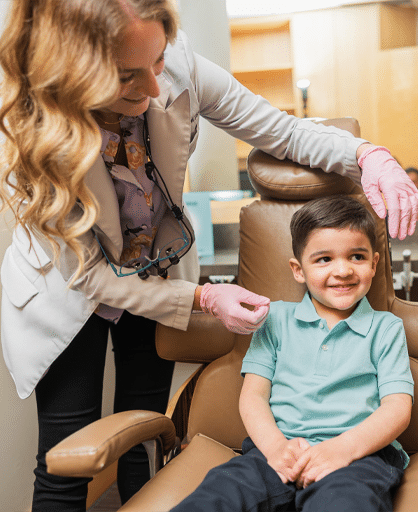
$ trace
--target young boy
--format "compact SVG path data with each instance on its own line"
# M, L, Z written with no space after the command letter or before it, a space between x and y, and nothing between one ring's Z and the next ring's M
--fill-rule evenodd
M375 250L376 240L374 219L361 203L344 195L311 201L294 214L290 225L294 257L289 261L295 280L306 285L308 290L301 303L272 302L266 323L254 334L241 368L245 377L240 399L240 412L249 437L243 443L243 455L210 471L201 486L172 511L214 512L233 511L278 511L294 510L306 512L387 512L392 510L392 492L399 484L409 459L396 439L409 425L412 404L413 384L402 321L391 313L373 311L365 296L371 286L379 256Z

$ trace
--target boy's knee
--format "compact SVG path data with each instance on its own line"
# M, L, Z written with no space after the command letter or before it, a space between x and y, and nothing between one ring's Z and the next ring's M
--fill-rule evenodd
M304 512L315 512L320 509L323 512L342 512L355 510L357 512L371 512L377 510L391 510L391 495L388 489L379 489L379 485L370 485L370 483L360 478L352 478L351 472L345 472L343 468L310 485L305 489L301 490L296 493L296 503L300 510ZM376 503L380 503L380 508L376 509Z

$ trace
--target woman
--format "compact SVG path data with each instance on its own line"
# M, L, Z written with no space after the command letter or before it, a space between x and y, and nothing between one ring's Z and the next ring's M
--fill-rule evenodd
M0 43L0 62L4 71L0 125L7 137L2 165L2 200L16 213L16 229L2 265L3 302L2 319L3 354L22 399L36 392L39 422L39 450L32 512L85 510L87 480L55 477L46 473L44 453L64 437L100 417L103 371L108 333L111 332L116 368L115 411L138 409L165 411L174 366L158 358L154 345L155 321L186 330L192 309L201 309L220 318L230 330L250 334L264 321L270 302L233 285L197 285L198 262L193 243L193 231L182 207L182 192L187 161L197 142L199 114L230 133L270 153L350 176L359 182L360 172L356 159L361 156L364 188L381 215L386 213L379 193L383 191L389 208L392 233L404 235L414 229L417 210L417 190L385 150L336 129L320 127L287 115L250 93L223 70L193 53L184 34L177 32L177 17L167 0L14 0L10 21ZM134 448L119 463L118 482L123 503L147 480L147 462L140 448ZM241 306L242 302L256 306L252 313Z

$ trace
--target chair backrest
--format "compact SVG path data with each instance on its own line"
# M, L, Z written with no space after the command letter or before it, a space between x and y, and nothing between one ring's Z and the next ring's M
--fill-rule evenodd
M293 213L309 200L327 195L348 194L358 199L372 211L361 189L349 179L333 173L327 174L322 171L300 166L289 161L280 161L258 150L253 150L248 159L248 171L254 187L260 193L261 199L242 209L240 219L239 284L252 291L267 296L272 300L299 301L305 292L305 287L294 280L288 261L293 256L289 226ZM190 411L188 434L190 438L199 432L238 450L246 433L238 413L238 399L242 383L240 372L242 359L248 347L251 337L236 335L234 349L228 354L210 364L201 375L197 384ZM412 369L418 382L418 344L418 304L406 303L396 298L394 293L385 222L376 217L378 226L378 249L380 257L376 274L367 297L374 309L391 311L404 319L408 340ZM418 408L416 406L410 427L401 440L408 451L413 452L418 451ZM358 136L360 128L355 120L348 118L339 120L328 120L325 124L332 124L346 129Z

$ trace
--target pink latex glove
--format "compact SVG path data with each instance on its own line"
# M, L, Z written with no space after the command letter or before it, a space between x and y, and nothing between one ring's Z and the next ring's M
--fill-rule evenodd
M206 283L201 290L200 302L200 306L204 312L209 313L218 318L231 331L240 334L251 334L263 324L268 314L270 303L270 299L253 293L239 286L230 284L214 284ZM254 306L254 310L251 311L241 306L241 303L249 304Z
M361 183L366 196L377 215L383 219L386 215L385 200L389 214L388 228L391 237L402 239L414 233L418 211L418 191L411 179L391 155L387 148L371 145L361 153L358 163L362 170ZM384 201L381 194L384 196Z

